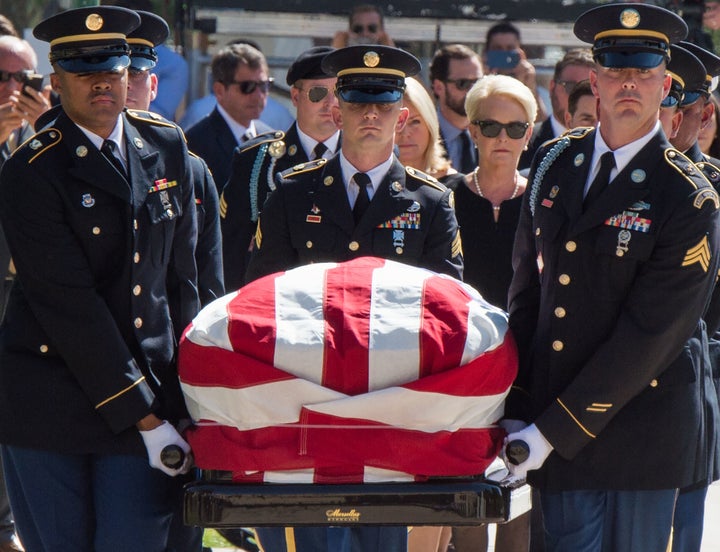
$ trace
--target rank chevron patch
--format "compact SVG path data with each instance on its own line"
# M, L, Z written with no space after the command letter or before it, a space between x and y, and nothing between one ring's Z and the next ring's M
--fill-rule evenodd
M682 263L682 266L689 266L695 263L699 263L705 273L708 269L711 255L708 243L707 236L704 236L702 240L695 246L689 249L686 254Z

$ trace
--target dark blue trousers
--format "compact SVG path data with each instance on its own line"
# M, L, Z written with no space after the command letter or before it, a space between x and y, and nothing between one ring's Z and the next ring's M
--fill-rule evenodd
M384 527L307 527L285 528L256 528L256 533L265 552L402 552L407 552L407 528L394 526Z
M554 492L544 491L540 493L545 532L545 546L547 552L616 552L620 551L647 552L666 551L670 536L676 493L676 489L651 491L574 491Z
M700 552L704 522L705 503L708 487L704 486L693 490L681 490L678 495L676 503L673 525L673 539L672 552Z
M174 508L181 495L181 482L149 466L147 459L139 456L124 456L84 454L72 455L11 446L2 446L2 457L5 470L6 483L18 534L26 550L34 552L116 552L120 551L147 552L164 552L167 547L169 530Z

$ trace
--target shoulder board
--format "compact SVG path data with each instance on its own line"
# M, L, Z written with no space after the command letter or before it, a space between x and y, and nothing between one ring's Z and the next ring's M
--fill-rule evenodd
M274 156L272 151L270 152L273 157L278 157L284 155L285 145L282 141L285 136L285 132L277 130L279 131L272 131L260 134L246 141L239 146L238 145L237 153L243 153L250 150L267 143L271 144L270 150L277 150L282 149L282 154ZM277 145L273 144L276 142L281 142Z
M720 184L720 169L718 166L707 160L699 162L695 165L702 171L704 175L713 186L717 189Z
M700 191L695 197L694 206L700 210L706 201L711 201L714 205L716 209L720 208L720 199L717 193L705 176L704 172L700 169L687 157L679 151L673 148L667 148L664 152L664 159L670 165L691 185L693 189Z
M448 189L434 177L414 168L410 167L405 167L406 173L411 176L423 182L423 183L435 188L440 191L444 192Z
M322 167L327 163L327 159L323 158L320 158L315 160L299 164L281 173L282 178L287 179L303 173L315 170Z
M62 138L62 134L58 129L52 128L48 128L43 130L31 137L22 144L13 152L12 157L19 156L23 156L27 158L27 163L30 164L42 154L60 142Z
M147 122L147 123L175 128L178 126L174 123L166 119L162 116L153 112L130 109L126 109L127 116L137 121Z
M592 131L596 127L577 127L572 129L566 130L560 137L566 136L567 137L576 139L585 137L588 133Z

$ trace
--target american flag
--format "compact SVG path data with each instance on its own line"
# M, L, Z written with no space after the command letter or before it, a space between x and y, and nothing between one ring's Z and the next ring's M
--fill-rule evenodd
M196 424L187 434L198 468L234 471L235 480L279 482L358 482L423 480L431 476L480 475L499 452L505 432L495 424L502 417L504 400L517 371L517 355L504 312L485 302L473 288L445 275L383 259L365 257L342 263L319 263L269 275L219 299L202 310L187 329L180 344L179 373L188 408Z

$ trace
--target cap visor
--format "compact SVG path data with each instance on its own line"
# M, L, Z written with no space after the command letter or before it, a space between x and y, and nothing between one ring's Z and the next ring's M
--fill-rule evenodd
M394 103L399 101L402 97L402 92L398 90L364 89L352 88L354 89L346 89L338 91L340 98L347 103L358 103L375 104Z
M665 58L665 54L643 51L645 52L611 52L599 53L595 55L596 61L602 66L608 68L632 68L647 69L654 68L660 65Z
M144 57L140 57L132 56L130 62L129 68L135 70L141 71L145 71L153 68L156 64L156 62L150 59Z
M55 62L64 70L71 73L115 72L127 68L130 64L130 58L125 54L120 56L88 57L81 57L58 60Z

